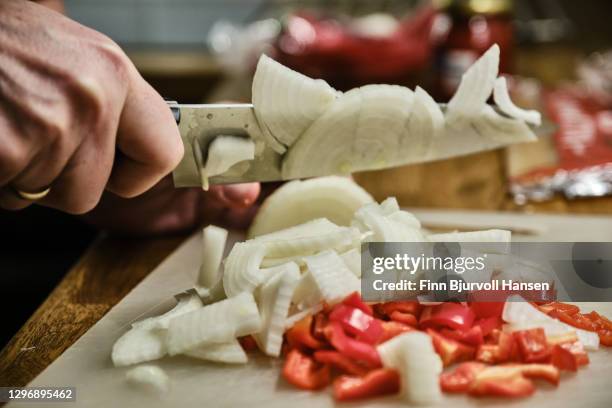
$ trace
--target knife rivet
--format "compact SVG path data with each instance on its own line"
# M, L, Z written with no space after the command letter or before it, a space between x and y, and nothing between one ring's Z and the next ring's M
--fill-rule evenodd
M206 118L207 116L207 120L208 118L209 120L213 119L213 115L214 114L211 113L207 114Z

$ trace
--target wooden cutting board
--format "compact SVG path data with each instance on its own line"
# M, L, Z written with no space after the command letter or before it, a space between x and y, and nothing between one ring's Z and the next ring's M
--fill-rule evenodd
M252 357L250 362L243 366L228 366L205 363L181 357L163 359L155 363L165 369L171 380L171 390L163 395L151 394L127 384L124 378L125 368L114 368L110 359L113 342L128 328L130 323L145 316L159 314L170 308L172 295L189 287L195 280L200 262L201 236L197 233L167 259L59 358L39 375L29 386L75 386L77 403L56 404L52 406L81 407L109 407L113 406L140 407L216 407L255 406L304 408L335 406L328 391L312 393L297 390L287 385L279 376L280 361L263 357ZM426 224L455 225L460 221L467 227L482 227L504 226L527 231L529 235L515 238L546 241L612 241L612 217L582 217L518 215L500 213L428 211L415 210L415 214ZM518 401L495 399L475 399L463 396L445 396L438 406L471 407L489 404L523 407L610 407L612 403L612 349L603 349L591 354L591 365L575 374L564 374L558 389L546 384L538 384L538 391L530 398ZM350 405L383 407L404 405L402 401L393 396ZM612 303L584 304L580 306L586 310L595 309L612 317ZM28 403L28 407L49 407L48 403ZM232 233L230 239L235 240L243 238L239 233ZM26 405L12 404L16 408Z

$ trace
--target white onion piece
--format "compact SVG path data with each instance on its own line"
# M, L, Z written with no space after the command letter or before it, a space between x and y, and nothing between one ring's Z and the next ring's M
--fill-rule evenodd
M203 229L202 263L197 283L200 286L208 288L212 287L218 282L220 267L223 256L228 233L226 229L218 227L213 225L209 225Z
M162 315L148 318L132 323L132 328L167 329L171 319L182 314L197 310L203 307L203 304L199 296L195 294L181 294L178 298L178 302L175 307Z
M255 333L261 328L261 319L253 295L246 292L204 307L198 310L178 316L170 321L167 334L168 354L176 355L205 344L212 343L225 343L236 337Z
M308 270L302 274L293 294L292 303L300 310L308 309L320 303L324 299L315 280L311 272Z
M326 218L333 223L343 226L349 226L355 211L365 204L374 201L370 194L353 181L347 178L335 176L330 176L302 181L297 180L284 184L265 200L254 219L248 233L249 237L255 237L304 223L319 218Z
M354 247L360 244L361 233L357 228L345 227L340 227L337 231L315 236L273 241L263 243L266 249L266 257L286 257L311 255L317 252L328 249L339 249L347 247Z
M493 96L495 103L501 111L511 117L525 122L532 125L537 126L541 126L541 113L535 110L525 110L515 105L511 99L508 88L506 78L504 77L498 77L495 82Z
M345 264L354 275L359 278L361 277L361 256L359 248L354 248L346 252L340 254L341 257Z
M152 365L141 365L128 370L125 375L127 381L132 384L141 387L154 390L157 392L167 392L170 385L170 381L168 376L162 368Z
M248 357L244 350L237 339L233 339L228 342L215 344L206 344L184 352L183 354L190 357L203 360L221 363L236 364L246 364L248 361Z
M340 301L349 294L360 290L360 281L346 266L338 254L333 251L325 251L318 254L305 258L305 261L312 276L323 298L330 304Z
M258 298L258 303L262 321L262 326L260 331L254 335L254 337L262 351L266 354L270 356L278 357L280 354L286 320L294 291L298 283L300 276L299 267L294 263L290 263L280 266L281 270L270 279L261 287Z
M534 141L536 137L531 128L524 122L520 120L505 117L499 114L490 106L486 104L481 112L471 123L472 125L479 134L501 144Z
M383 209L379 205L373 204L369 204L359 209L355 214L353 225L358 226L362 231L369 230L374 234L366 240L368 241L381 242L426 242L425 237L419 228L412 227L412 221L400 220L392 219L391 216L384 215Z
M478 114L485 105L493 90L495 81L498 75L500 51L498 44L495 44L472 65L468 69L463 75L458 88L454 95L448 103L446 115L447 119L453 119L459 117L469 117Z
M243 137L219 135L211 142L209 147L205 166L200 169L203 188L208 191L208 178L225 173L239 163L247 161L253 160L255 156L255 143L250 139ZM238 175L245 173L249 168L244 166L236 170Z
M323 114L336 98L337 92L324 81L312 79L286 67L266 56L262 55L259 60L253 81L252 95L254 108L259 121L264 123L274 138L283 145L291 146L318 117Z
M441 393L439 383L439 376L443 368L442 361L434 349L430 336L422 332L412 331L395 337L383 343L377 347L383 366L396 369L401 373L401 393L407 401L417 404L430 404L441 399Z
M263 282L264 276L260 272L260 266L265 253L265 247L261 244L254 242L246 241L248 242L240 242L235 244L224 262L223 285L225 292L228 297L234 296L246 291L252 293L258 285Z
M384 200L378 205L382 214L385 215L390 215L400 211L399 203L395 197L389 197Z
M256 242L263 243L287 239L308 238L322 234L326 234L336 232L343 228L324 218L317 218L297 225L261 235L251 238Z
M323 304L318 304L300 311L289 316L287 318L285 322L285 329L288 329L294 326L298 322L308 316L313 315L317 313L323 309Z
M133 328L126 332L117 340L113 346L111 357L115 366L125 366L158 359L166 355L167 351L164 331L145 327L140 328Z

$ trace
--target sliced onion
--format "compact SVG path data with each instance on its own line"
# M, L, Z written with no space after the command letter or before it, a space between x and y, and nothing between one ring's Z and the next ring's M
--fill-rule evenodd
M294 263L288 263L281 266L281 270L270 279L261 287L258 298L258 303L262 321L262 326L260 331L254 336L260 348L265 354L276 357L280 355L285 325L291 302L292 296L300 278L300 274L299 267Z
M496 104L502 112L515 119L517 119L536 126L541 126L541 113L535 110L525 110L515 105L511 99L508 88L506 78L504 77L500 77L496 79L493 93L493 97Z
M248 357L238 340L233 339L228 342L215 344L206 344L187 351L184 354L190 357L213 362L233 364L246 364L248 361Z
M485 105L493 90L495 81L498 75L500 51L498 44L494 44L491 48L480 57L463 75L457 91L448 103L446 117L451 120L457 117L468 117L478 114Z
M536 137L531 128L523 121L505 117L499 114L490 106L486 105L479 116L473 120L472 125L479 134L499 143L506 144L512 143L534 141Z
M202 287L211 288L219 281L219 272L223 256L228 233L226 229L210 225L203 229L202 263L197 284Z
M359 278L361 277L361 254L359 248L354 248L346 252L340 254L341 257L345 264L354 275Z
M302 181L298 180L284 184L268 197L259 210L249 230L248 237L255 237L304 223L319 218L325 218L338 225L349 226L354 212L366 203L373 202L373 197L353 181L343 177L331 176Z
M182 314L190 312L202 308L203 304L199 296L195 294L183 294L178 297L178 303L173 309L159 316L152 317L139 321L133 323L131 327L136 328L161 329L167 329L169 323L171 319Z
M135 385L154 390L158 392L167 392L170 385L170 381L168 376L162 368L152 365L141 365L128 370L125 375L127 381Z
M360 281L346 266L338 254L333 251L325 251L318 254L305 258L308 269L314 280L318 289L324 300L331 304L340 301L348 295L356 291L360 291Z
M396 212L389 215L385 215L384 210L380 205L374 204L368 204L359 209L355 214L353 224L363 231L370 231L374 234L367 239L367 241L382 242L426 242L425 237L419 228L415 227L412 220L405 219L407 216L392 217Z
M275 140L286 146L291 146L318 117L323 114L336 98L337 92L324 81L309 78L280 64L263 54L259 60L253 81L252 98L258 120L264 123ZM278 146L274 149L278 151Z
M158 330L147 327L133 328L126 332L117 340L113 346L111 357L115 366L125 366L158 359L166 355L167 351L165 340L165 332L162 330Z
M292 302L297 308L299 310L305 310L313 307L323 301L323 297L315 280L311 272L308 270L302 274L293 295Z
M208 178L226 173L230 169L237 175L244 174L248 169L248 165L239 167L234 165L253 160L255 156L255 144L253 140L244 137L219 135L215 137L208 148L208 153L205 166L200 168L200 175L202 182L203 189L208 191L209 185ZM201 146L196 142L194 149L196 152L201 150ZM196 161L202 161L199 155Z
M263 282L264 276L260 272L260 266L266 250L264 245L254 242L240 242L235 244L224 263L223 285L226 295L229 297L235 296L243 292L247 292L252 293L258 285Z
M178 316L170 321L167 333L167 340L168 354L173 355L180 354L205 344L218 343L226 343L237 337L255 333L261 329L261 319L253 295L247 292L238 295L204 307L198 310Z
M361 233L357 228L345 227L341 227L336 231L316 236L264 242L266 250L266 257L274 258L279 257L307 256L328 249L342 249L348 247L354 247L360 244Z

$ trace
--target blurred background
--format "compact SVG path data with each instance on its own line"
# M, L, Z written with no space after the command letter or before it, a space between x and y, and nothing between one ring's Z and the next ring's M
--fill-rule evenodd
M549 132L534 144L446 161L356 175L356 180L379 199L395 194L403 206L603 214L612 213L612 51L612 2L605 0L437 0L433 1L381 0L264 1L260 0L65 0L66 13L75 20L109 35L124 48L143 75L162 95L184 103L226 100L249 101L250 83L257 58L263 52L306 75L324 79L341 91L368 83L395 83L412 87L419 84L441 101L451 96L464 70L493 43L499 43L502 53L501 71L509 76L514 99L522 106L540 109L547 116ZM0 213L1 230L9 232L11 238L0 254L0 301L5 310L11 310L0 334L0 347L10 339L99 233L71 217L49 210L35 207L18 213Z

